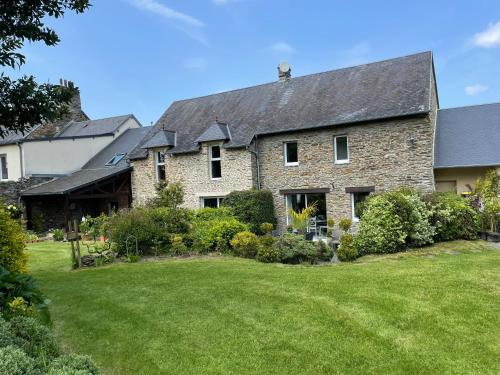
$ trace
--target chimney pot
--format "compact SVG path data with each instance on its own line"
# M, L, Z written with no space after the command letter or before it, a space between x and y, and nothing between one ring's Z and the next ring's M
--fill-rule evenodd
M291 79L291 69L290 65L286 62L283 62L278 65L278 78L280 82L282 82L287 81Z

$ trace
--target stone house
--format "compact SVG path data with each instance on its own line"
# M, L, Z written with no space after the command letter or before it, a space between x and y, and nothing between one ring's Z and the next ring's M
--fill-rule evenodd
M135 204L140 205L155 195L155 184L161 180L182 182L186 190L185 207L216 207L230 191L254 188L270 190L273 195L280 230L285 230L288 220L287 209L299 210L314 203L317 207L315 223L319 232L326 227L326 218L352 217L355 221L358 204L370 193L408 185L427 191L434 191L434 139L437 112L439 107L432 53L427 52L344 69L292 78L288 64L279 64L277 82L175 102L163 114L150 133L130 155L132 166L132 193Z

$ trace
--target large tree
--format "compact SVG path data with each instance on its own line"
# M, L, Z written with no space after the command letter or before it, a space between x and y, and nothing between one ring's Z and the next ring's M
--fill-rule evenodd
M0 0L0 66L18 68L26 62L21 49L25 42L42 42L49 46L56 45L60 40L56 32L44 23L47 17L62 18L67 10L82 13L91 6L89 0ZM24 133L37 124L57 119L66 112L67 106L73 95L73 89L49 84L38 84L33 76L24 76L16 80L9 78L3 71L0 75L0 139L11 131Z

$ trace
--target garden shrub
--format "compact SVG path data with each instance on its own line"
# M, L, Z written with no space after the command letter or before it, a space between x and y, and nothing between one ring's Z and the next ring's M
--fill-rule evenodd
M333 256L333 248L323 241L322 242L321 240L314 243L316 247L317 253L317 259L321 261L330 261Z
M258 237L253 233L248 231L244 231L236 234L230 242L233 249L233 252L235 255L247 258L255 258L259 249L260 243Z
M64 239L64 233L62 229L56 228L58 229L54 229L53 234L53 240L59 242L63 241Z
M37 369L35 360L31 358L19 348L14 346L8 346L0 348L0 373L3 375L32 375L41 374L41 372Z
M0 314L0 348L6 347L9 346L14 346L15 344L15 338L11 331L10 330L10 323L8 323Z
M434 229L430 224L429 219L430 213L425 204L415 191L403 188L396 191L387 192L375 195L367 199L365 210L359 226L358 233L353 242L360 255L370 253L389 253L398 251L409 246L423 246L433 242Z
M248 224L251 231L257 234L263 234L260 227L261 223L268 223L275 224L276 220L273 197L271 192L267 190L262 190L250 189L252 190L239 191L235 191L226 196L222 202L222 206L232 208L235 216L242 222Z
M151 209L146 211L146 214L151 220L154 225L168 233L178 234L182 234L187 233L190 229L191 225L192 215L189 210L180 208L174 209L162 207Z
M202 208L198 209L193 212L193 220L197 223L207 221L217 220L237 218L234 214L233 209L229 207L225 207L215 208L205 207L207 208Z
M339 222L339 227L342 231L347 232L351 229L352 224L352 220L348 218L342 218Z
M7 316L9 316L16 312L12 308L12 302L20 298L27 304L27 307L32 308L34 313L43 321L50 321L49 313L45 299L34 279L28 274L16 272L11 272L0 266L0 311Z
M201 253L205 253L216 250L223 252L230 252L230 242L236 233L248 230L248 225L242 223L233 216L231 209L223 208L204 208L194 212L194 218L191 232L188 237L192 244L193 250Z
M274 228L274 225L271 223L265 222L260 225L260 230L262 234L267 235L271 234Z
M175 255L182 255L186 254L190 251L189 250L185 243L182 235L173 235L171 239L170 252Z
M358 252L355 247L353 242L354 236L350 233L345 233L340 237L339 245L337 251L337 255L340 261L350 261L355 260L358 256Z
M281 254L279 250L273 246L260 246L257 253L257 260L258 260L265 263L272 263L279 262L281 259Z
M19 223L11 218L8 212L1 207L0 208L0 265L10 271L17 272L26 272L27 254L23 251L25 250L24 235L23 231Z
M183 185L179 182L174 182L172 183L160 183L156 188L156 197L151 200L148 205L154 207L160 207L169 208L175 210L184 203L184 196L185 194Z
M71 354L66 354L57 358L51 362L47 375L65 374L76 375L100 375L101 373L90 357L85 355Z
M453 193L445 193L436 192L425 196L424 200L427 204L431 213L430 218L430 223L435 229L434 239L436 242L453 240L458 239L464 239L468 240L477 238L477 233L479 229L479 216L476 210L473 208L468 200Z
M318 258L318 250L314 243L310 241L306 241L302 235L284 234L275 241L274 247L280 255L280 262L288 264L310 263L312 264L317 262Z
M230 242L237 233L249 230L248 229L248 225L242 223L236 219L231 219L227 220L213 221L208 233L209 238L210 242L214 245L216 250L224 253L230 252Z
M38 234L43 233L45 230L45 218L43 214L43 213L36 211L32 213L31 223L34 232Z
M154 247L159 242L163 244L169 244L169 233L156 222L153 219L146 209L134 209L120 212L111 219L110 240L116 244L116 250L119 256L127 255L127 239L129 239L129 253L135 254L136 238L139 255L145 255L154 253Z
M51 360L59 355L59 349L56 341L48 327L41 324L37 319L29 317L17 316L10 319L10 329L15 338L15 344L31 357L45 361Z

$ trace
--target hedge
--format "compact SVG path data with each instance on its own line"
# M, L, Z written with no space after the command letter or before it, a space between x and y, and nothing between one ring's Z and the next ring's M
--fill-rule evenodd
M260 227L261 223L269 223L276 224L277 220L275 214L273 197L271 192L267 190L262 190L250 189L252 190L239 191L235 191L226 196L222 202L222 206L232 208L234 214L240 221L249 225L251 231L256 234L263 234Z

